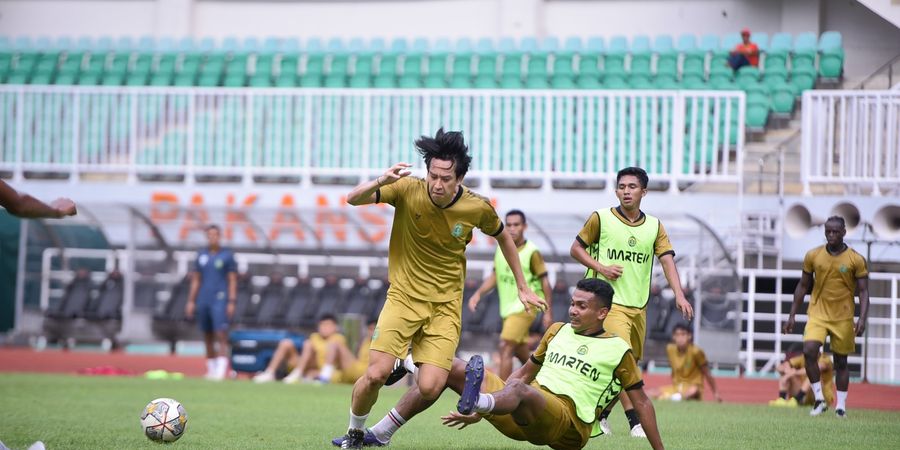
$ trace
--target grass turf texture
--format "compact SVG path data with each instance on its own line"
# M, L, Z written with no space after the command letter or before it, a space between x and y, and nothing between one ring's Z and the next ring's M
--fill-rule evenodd
M68 375L0 374L0 440L13 449L25 448L36 440L43 440L48 449L155 448L159 445L145 438L138 423L141 410L152 398L173 397L185 406L189 419L185 435L173 445L178 448L205 449L240 448L330 448L330 439L346 431L351 386L324 386L271 384L258 386L246 380L217 383L194 379L178 381L151 381L138 378L79 377ZM841 422L830 409L824 417L810 418L807 408L785 409L757 405L656 402L656 408L664 442L670 448L896 448L900 431L900 412L849 410L850 418ZM458 397L448 389L436 405L407 424L395 437L391 449L486 449L533 448L530 444L508 440L484 421L461 431L442 426L438 417L454 408ZM628 437L624 415L618 407L611 416L613 435L591 440L587 448L648 448L646 441ZM385 388L367 424L376 423L401 395L405 389Z

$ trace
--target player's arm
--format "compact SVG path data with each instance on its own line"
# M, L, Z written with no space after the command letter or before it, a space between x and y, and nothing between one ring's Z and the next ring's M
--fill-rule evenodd
M233 317L234 311L236 306L237 292L237 273L234 271L230 271L227 276L228 282L228 298L226 312L229 319Z
M856 336L861 336L864 332L866 327L869 303L868 280L868 276L861 278L856 278L857 290L860 303L860 315L855 327L855 332Z
M542 324L545 330L554 322L552 311L552 302L553 294L549 279L547 275L544 275L541 279L542 291L543 291L547 306L543 316L543 322Z
M626 389L626 394L633 404L639 416L641 424L653 449L663 449L664 447L659 432L654 409L652 403L642 388Z
M720 396L718 391L717 386L709 368L709 364L703 364L700 369L703 377L709 385L713 393L714 397L716 401L720 402L723 400Z
M518 379L526 384L531 383L535 378L541 367L533 355L518 369L509 375L507 383L513 379Z
M201 276L199 272L195 270L191 275L190 287L187 302L185 306L185 313L188 318L193 317L194 313L196 299L198 294L201 280Z
M347 199L348 203L355 206L370 204L377 202L375 192L380 188L394 183L400 179L407 176L411 173L408 169L411 165L407 163L397 163L387 170L386 172L375 179L363 182L358 185L348 194Z
M492 272L490 276L483 280L482 284L479 287L468 300L468 307L470 311L474 312L477 306L480 301L482 296L490 292L496 285L496 273Z
M796 288L795 288L793 300L788 318L783 327L783 332L786 334L792 332L796 314L806 295L812 282L812 274L804 270L798 283Z
M6 183L0 179L0 205L13 215L22 218L61 218L67 216L71 216L77 214L75 203L71 200L67 198L60 198L54 201L49 205L27 194L21 194Z
M521 267L517 249L513 240L504 228L501 232L494 237L505 259L512 271L515 278L520 300L523 304L526 311L530 311L530 306L535 306L546 310L546 302L531 291L526 282Z
M668 283L675 295L676 305L686 320L691 320L693 317L693 310L692 306L685 297L675 262L673 254L666 253L658 257Z
M586 246L580 241L577 238L573 243L570 249L570 256L587 268L595 271L607 279L611 280L615 280L622 274L622 266L616 265L607 266L602 264L587 253Z

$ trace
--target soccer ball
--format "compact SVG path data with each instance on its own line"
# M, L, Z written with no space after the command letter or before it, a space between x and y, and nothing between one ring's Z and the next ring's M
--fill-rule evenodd
M158 398L150 402L144 409L141 415L141 425L146 436L153 441L166 442L173 442L179 439L183 434L185 430L187 419L187 415L184 408L178 401L168 398Z

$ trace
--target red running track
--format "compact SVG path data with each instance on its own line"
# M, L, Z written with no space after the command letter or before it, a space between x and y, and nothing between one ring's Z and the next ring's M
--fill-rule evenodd
M76 373L82 369L103 366L110 366L139 374L149 370L163 369L174 372L181 372L190 377L201 377L205 372L205 360L201 357L169 356L51 350L37 351L26 348L0 348L0 372L17 372ZM739 403L766 403L777 396L777 381L769 379L718 377L716 381L724 401ZM859 409L900 410L900 386L872 384L851 383L848 399L848 408ZM670 379L667 375L645 374L645 385L652 388L668 384ZM713 399L712 394L707 385L704 398Z

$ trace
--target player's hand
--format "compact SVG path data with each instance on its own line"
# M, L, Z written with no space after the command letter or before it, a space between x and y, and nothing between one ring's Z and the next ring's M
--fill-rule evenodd
M195 305L193 302L188 302L185 307L185 317L188 319L192 319L194 315Z
M235 303L234 301L230 301L227 303L226 310L227 317L230 321L232 319L234 314L235 308Z
M527 288L523 289L520 288L518 297L524 306L526 312L530 312L532 306L536 307L543 311L547 309L547 305L545 300L536 295L534 292Z
M856 323L854 329L856 337L857 336L863 336L861 335L865 332L866 326L866 320L864 319L859 319Z
M51 202L50 206L54 209L59 213L60 217L73 216L77 214L76 204L71 199L65 198L60 198Z
M468 415L463 415L456 411L452 411L447 415L441 417L443 425L453 428L458 426L460 430L469 425L479 422L482 418L479 414L475 413Z
M605 278L609 280L613 281L617 279L622 275L623 267L618 265L603 266L601 265L599 272Z
M381 176L377 179L377 183L381 186L391 185L400 179L411 174L411 170L406 170L412 165L408 163L396 163Z
M472 312L475 312L478 304L480 301L480 294L476 291L470 298L467 305L469 310Z
M786 321L783 326L783 332L784 334L788 334L792 332L795 319L793 314L791 314Z
M694 314L692 305L686 299L683 294L676 296L676 307L680 310L682 314L684 319L689 321L692 320Z

